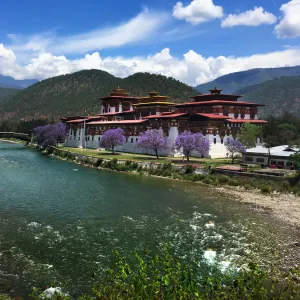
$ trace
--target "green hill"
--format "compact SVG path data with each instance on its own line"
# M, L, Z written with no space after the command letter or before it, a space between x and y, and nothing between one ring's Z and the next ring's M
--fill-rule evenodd
M202 93L206 93L210 89L214 88L216 86L224 91L222 93L233 93L233 92L248 86L259 84L273 79L278 78L285 76L300 76L300 65L295 67L270 68L252 69L247 71L237 72L222 76L218 78L213 81L203 84L197 86L196 90Z
M293 113L300 116L300 77L294 77L284 77L271 80L260 84L247 87L236 91L235 93L241 95L245 96L241 99L244 101L251 101L259 103L267 105L260 109L260 116L268 116L270 115L277 116L284 112L288 112Z
M100 101L96 99L109 93L114 88L118 86L126 90L133 96L146 96L150 91L155 90L161 94L170 96L172 100L178 102L187 101L189 96L194 95L196 92L193 88L172 78L168 78L164 76L145 73L138 73L123 79L114 76L106 72L98 70L85 70L71 74L54 77L39 82L21 91L15 96L0 102L0 118L4 119L25 117L29 118L36 117L53 117L56 119L65 116L87 113L91 114L99 112L99 107Z
M0 102L16 94L21 91L19 89L9 88L4 88L0 87Z

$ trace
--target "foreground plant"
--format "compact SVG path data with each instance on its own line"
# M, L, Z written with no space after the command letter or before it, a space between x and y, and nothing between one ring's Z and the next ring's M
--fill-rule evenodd
M217 265L211 265L204 261L200 262L181 260L171 253L170 248L166 246L159 255L151 255L145 250L144 255L135 254L136 263L130 263L115 250L116 259L113 268L108 271L105 277L100 281L100 285L93 288L91 295L84 295L77 298L81 300L98 299L109 300L134 299L155 299L159 300L170 299L199 299L238 300L243 299L247 300L284 299L300 299L300 286L299 282L300 268L295 268L285 273L275 269L271 272L267 272L259 268L256 264L250 263L246 269L237 269L233 268L226 271L218 269ZM60 292L53 294L52 299L70 299L70 297ZM46 293L35 290L34 295L36 299L44 299Z

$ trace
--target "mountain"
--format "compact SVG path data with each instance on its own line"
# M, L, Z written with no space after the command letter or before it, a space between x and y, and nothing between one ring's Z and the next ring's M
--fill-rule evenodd
M284 77L278 78L255 85L247 87L238 90L233 94L243 95L242 101L251 101L266 105L266 107L260 108L260 115L265 117L270 115L277 116L284 112L288 112L293 113L300 116L300 77L296 76L294 77Z
M224 91L222 93L233 93L233 92L248 86L259 84L273 79L278 78L285 76L300 76L300 66L294 67L270 68L252 69L247 71L237 72L222 76L210 82L196 86L196 90L202 93L206 93L210 89L214 88L216 86Z
M35 79L19 80L17 80L11 77L7 76L0 75L0 87L3 88L10 88L21 89L26 88L31 85L35 84L35 83L39 81Z
M160 94L170 96L172 101L180 102L187 101L189 96L194 95L196 92L193 88L172 78L168 78L164 76L145 73L137 73L126 78L122 79L100 70L84 70L71 74L58 76L41 81L21 91L16 95L10 98L0 102L0 118L6 119L11 118L15 118L52 117L56 119L60 117L86 113L93 114L99 112L100 101L98 98L109 94L113 88L119 87L124 89L133 96L146 96L150 92L154 90Z
M20 91L19 89L7 88L1 88L0 86L0 101L1 101L16 94Z

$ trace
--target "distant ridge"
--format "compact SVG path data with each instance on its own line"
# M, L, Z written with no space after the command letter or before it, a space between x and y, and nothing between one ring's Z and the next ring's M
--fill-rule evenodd
M19 89L23 89L38 82L39 81L35 79L17 80L9 76L6 76L0 75L0 87L3 88L10 88Z
M0 102L0 118L4 119L13 118L32 118L47 117L57 119L64 116L69 116L79 114L92 114L99 113L100 102L97 98L107 95L118 86L124 89L133 96L145 96L155 89L159 94L170 96L172 101L179 102L187 101L189 97L197 93L193 88L173 78L146 73L137 73L126 78L122 79L100 70L84 70L75 73L53 77L39 82L21 91L16 95L10 98Z
M235 91L235 94L243 95L243 101L251 101L259 103L267 105L260 109L261 114L260 115L264 117L270 115L277 116L285 112L289 112L300 116L300 76L291 76L289 77L284 77L278 78L255 85L251 86Z
M232 93L245 87L254 85L262 83L266 81L285 76L300 76L300 66L293 67L271 68L263 68L253 69L245 71L237 72L222 76L210 82L196 86L196 90L204 94L208 90L216 86L224 91L222 93Z

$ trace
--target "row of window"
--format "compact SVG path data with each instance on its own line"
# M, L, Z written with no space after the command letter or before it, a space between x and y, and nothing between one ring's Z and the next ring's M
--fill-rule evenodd
M86 142L87 141L92 141L93 143L94 139L94 136L89 136L85 137ZM130 141L132 143L134 142L134 138L131 138ZM128 139L129 140L127 136L126 138L126 143L128 143ZM101 140L101 139L99 136L98 139L99 143ZM138 140L138 138L135 138L136 143ZM78 141L80 141L80 135L78 138ZM70 140L72 140L72 136L70 136ZM74 136L74 140L76 140L76 136Z

